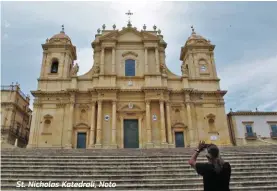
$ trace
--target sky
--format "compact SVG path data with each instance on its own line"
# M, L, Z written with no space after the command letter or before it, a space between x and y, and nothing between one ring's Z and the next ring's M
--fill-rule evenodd
M141 30L144 23L150 31L155 24L161 31L168 45L166 51L166 65L174 74L181 75L179 55L182 47L191 33L191 24L195 29L196 33L210 40L215 46L215 61L221 89L228 91L224 98L227 113L231 107L233 111L244 110L253 110L257 108L261 111L277 111L277 21L277 2L152 2L139 1L119 2L74 2L1 2L1 85L7 85L18 82L24 94L30 94L30 91L37 89L37 82L40 72L42 57L42 45L46 39L60 32L62 23L65 27L65 33L70 36L73 43L77 48L77 61L80 67L78 75L86 73L93 66L93 51L90 44L94 39L98 29L104 24L111 30L114 23L120 29L126 25L128 18L125 14L129 9L134 13L131 19L133 26Z

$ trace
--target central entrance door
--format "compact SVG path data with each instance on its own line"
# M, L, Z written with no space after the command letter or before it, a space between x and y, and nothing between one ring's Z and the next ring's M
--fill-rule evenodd
M77 148L86 148L86 133L82 132L78 132L77 137Z
M136 119L125 119L124 122L124 148L139 148L139 137L138 124L138 120Z
M175 143L176 147L184 147L184 136L183 132L175 132Z

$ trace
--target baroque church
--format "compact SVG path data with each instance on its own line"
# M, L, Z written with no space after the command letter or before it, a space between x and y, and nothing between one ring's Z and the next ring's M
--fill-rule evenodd
M227 91L220 89L214 58L214 45L208 40L197 34L192 27L192 32L180 50L180 55L182 76L172 73L168 68L165 59L165 53L167 45L156 26L151 30L146 30L146 26L140 31L129 22L127 26L119 30L114 25L112 30L107 30L105 25L98 30L94 40L91 44L94 55L92 68L85 75L78 75L79 65L73 62L77 59L76 49L69 36L65 34L64 29L59 33L53 36L42 45L43 55L37 90L31 92L34 97L33 113L28 148L34 148L112 148L166 148L195 146L200 140L221 145L231 145L223 98Z

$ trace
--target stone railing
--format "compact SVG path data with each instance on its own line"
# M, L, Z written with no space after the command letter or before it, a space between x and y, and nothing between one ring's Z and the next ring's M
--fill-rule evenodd
M1 87L1 91L6 90L7 90L11 91L16 90L16 86L11 85L9 86L2 85Z
M247 133L245 133L245 138L248 139L257 139L257 137L256 133L252 132L251 133L249 132Z
M277 139L277 132L271 132L270 135L272 139Z

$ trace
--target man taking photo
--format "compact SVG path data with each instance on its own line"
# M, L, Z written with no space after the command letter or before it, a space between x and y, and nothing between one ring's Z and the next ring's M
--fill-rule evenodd
M205 142L201 140L197 148L189 161L189 163L196 171L199 175L203 176L204 190L205 191L230 191L229 186L230 179L231 173L231 167L229 163L223 161L219 154L219 150L217 146L213 144L205 144ZM205 149L207 149L207 153L206 156L208 160L208 162L204 163L197 163L196 161L198 156L200 152L204 150Z

